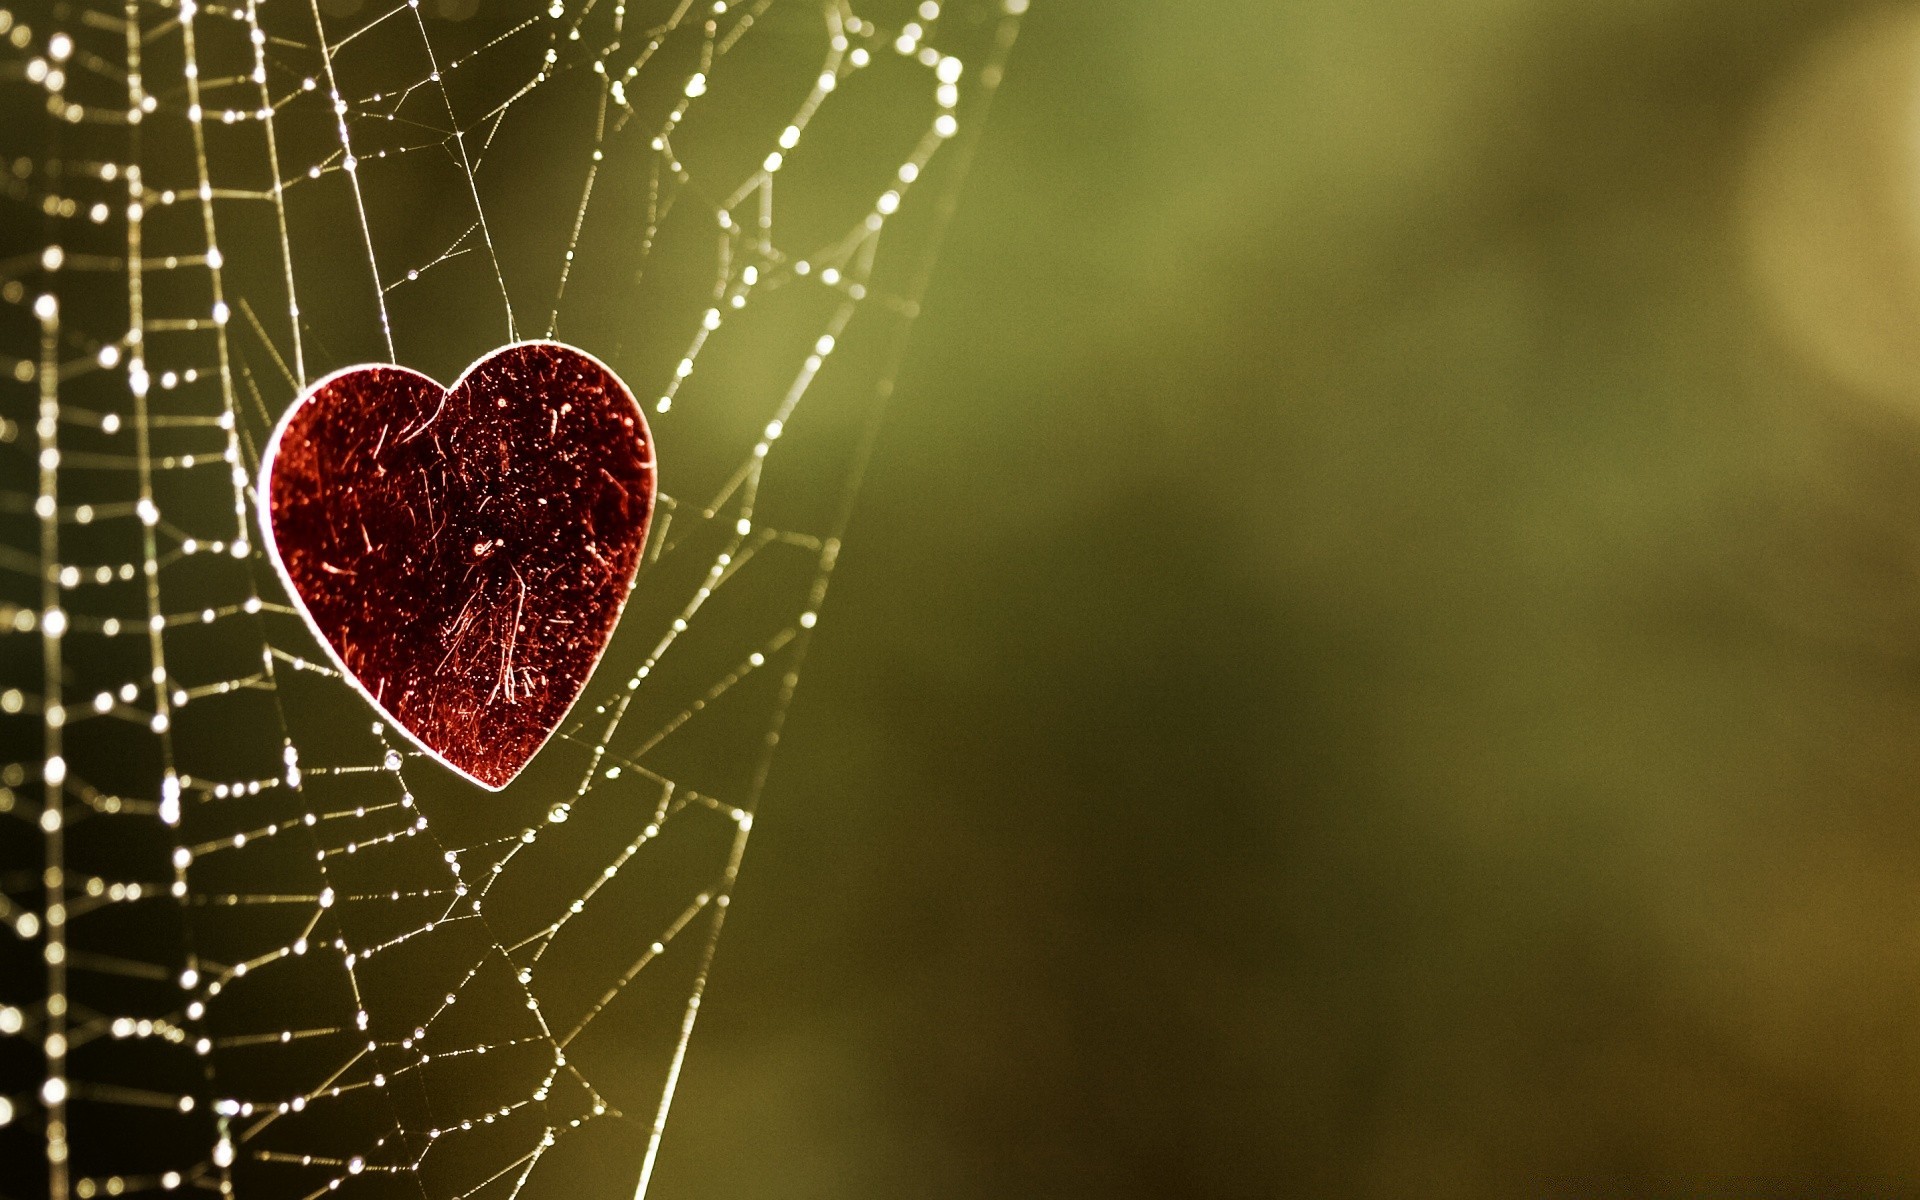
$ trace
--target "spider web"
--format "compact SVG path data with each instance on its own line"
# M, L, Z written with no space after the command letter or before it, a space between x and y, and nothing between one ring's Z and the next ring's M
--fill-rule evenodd
M0 1195L91 1198L189 1190L250 1195L538 1196L586 1186L646 1191L759 799L938 238L1027 0L407 0L130 0L77 5L51 0L0 12L0 749ZM467 786L382 725L330 667L263 560L250 485L270 426L308 381L357 361L395 361L446 378L502 342L544 335L578 344L614 365L652 411L663 490L638 584L601 667L549 747L498 796Z

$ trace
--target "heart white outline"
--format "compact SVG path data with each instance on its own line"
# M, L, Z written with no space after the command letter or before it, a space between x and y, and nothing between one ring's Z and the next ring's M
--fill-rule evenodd
M498 346L468 365L451 384L443 385L418 370L390 363L367 363L340 368L307 385L287 408L263 448L254 498L257 523L268 558L293 605L343 679L370 704L379 715L429 757L458 776L489 792L499 792L511 785L552 739L585 693L611 642L637 579L659 491L659 450L640 404L621 376L594 354L552 339L529 339ZM398 371L416 377L447 394L457 389L476 369L501 354L524 347L554 347L582 356L599 367L617 386L633 409L650 458L647 467L653 483L638 537L643 552L635 558L634 569L621 590L607 637L582 679L579 691L526 760L502 784L489 784L449 761L388 710L362 683L342 659L315 620L285 566L270 522L272 472L283 436L295 414L332 381L355 372L372 369Z

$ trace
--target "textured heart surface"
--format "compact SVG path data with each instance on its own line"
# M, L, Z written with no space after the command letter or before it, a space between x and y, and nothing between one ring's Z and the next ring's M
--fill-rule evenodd
M265 540L297 606L337 664L383 714L435 758L487 789L504 788L548 740L580 693L610 640L640 562L656 488L655 454L644 416L630 392L609 368L582 351L555 342L525 342L495 350L467 369L450 388L403 366L369 365L339 371L310 386L283 418L263 454L258 500Z

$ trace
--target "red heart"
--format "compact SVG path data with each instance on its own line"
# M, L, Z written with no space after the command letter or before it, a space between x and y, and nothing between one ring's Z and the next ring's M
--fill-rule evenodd
M390 721L447 766L491 791L506 787L557 728L597 665L632 587L652 510L656 472L650 433L633 395L610 369L582 351L555 342L525 342L495 350L468 368L449 389L406 367L379 365L346 368L313 384L283 418L263 453L258 499L266 545L300 611L346 675Z

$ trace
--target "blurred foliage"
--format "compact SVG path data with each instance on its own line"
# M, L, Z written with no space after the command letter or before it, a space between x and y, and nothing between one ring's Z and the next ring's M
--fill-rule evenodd
M1767 100L1825 39L1878 4L1743 0L1224 1L1192 5L1037 3L918 336L768 805L657 1181L657 1196L1896 1195L1920 1189L1920 816L1913 771L1920 687L1920 429L1903 405L1853 391L1792 349L1752 284L1741 197Z

